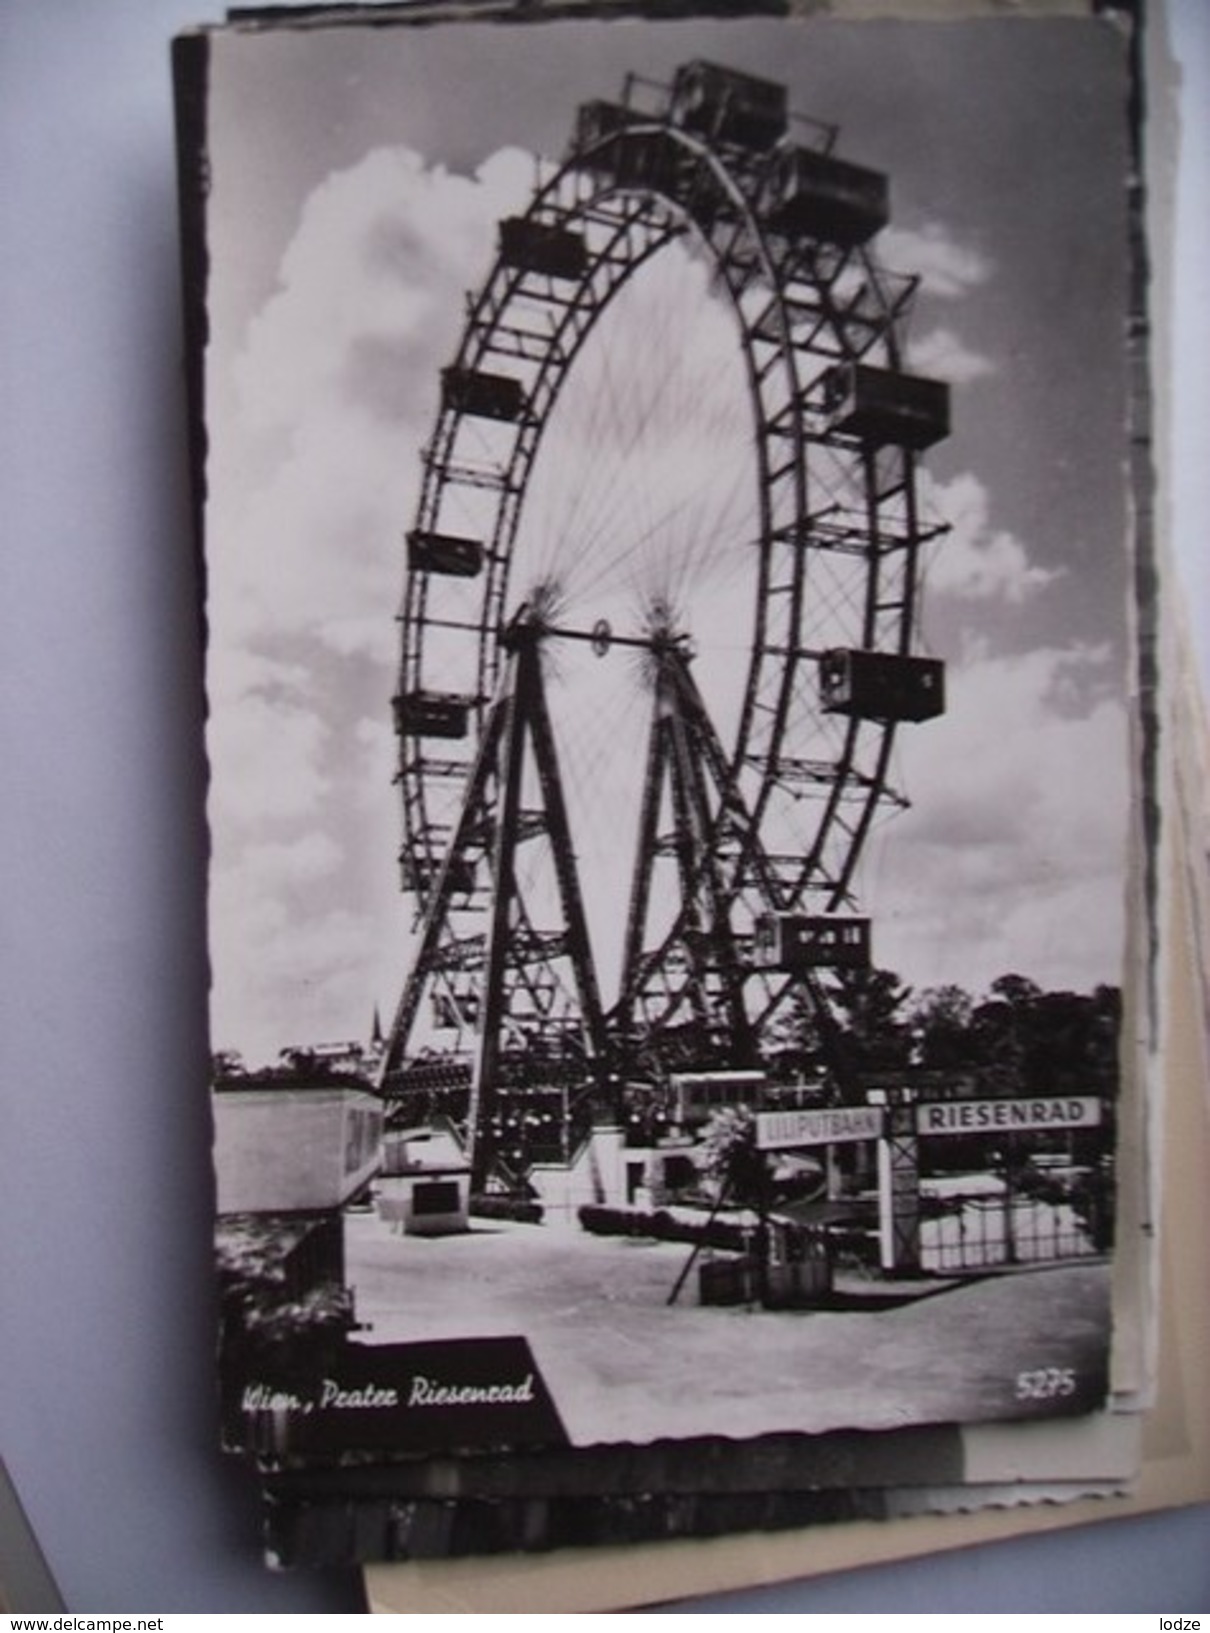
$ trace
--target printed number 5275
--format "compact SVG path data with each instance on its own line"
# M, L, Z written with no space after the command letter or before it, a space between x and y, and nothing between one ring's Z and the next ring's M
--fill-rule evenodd
M1016 1398L1021 1401L1045 1401L1069 1397L1076 1392L1076 1379L1074 1369L1067 1367L1050 1367L1017 1372L1015 1388Z

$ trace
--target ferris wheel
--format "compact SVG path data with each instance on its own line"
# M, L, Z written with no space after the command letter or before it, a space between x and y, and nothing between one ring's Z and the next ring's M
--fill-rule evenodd
M879 268L869 246L889 218L886 177L837 157L835 130L788 113L785 87L701 61L680 67L669 87L629 78L620 101L581 105L565 160L540 180L525 212L500 221L495 262L468 305L460 344L442 382L408 554L395 711L403 817L402 882L417 904L418 951L391 1030L383 1081L401 1083L419 1056L434 1070L464 1057L475 1080L635 1071L637 1062L750 1064L788 989L825 971L869 961L868 921L855 914L855 867L872 824L903 798L890 777L897 728L943 712L943 665L915 652L921 549L939 530L919 513L917 457L949 432L947 386L904 370L900 341L916 281Z

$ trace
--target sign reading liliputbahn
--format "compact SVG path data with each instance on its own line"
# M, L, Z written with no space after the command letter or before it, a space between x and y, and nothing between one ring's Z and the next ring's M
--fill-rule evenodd
M1094 1128L1101 1124L1102 1106L1099 1098L1092 1096L1067 1096L1026 1099L1002 1099L959 1101L920 1105L917 1110L917 1132L923 1136L943 1136L1001 1132Z
M836 1143L877 1139L883 1134L883 1110L877 1107L840 1107L758 1113L756 1119L756 1145L760 1150L779 1150Z

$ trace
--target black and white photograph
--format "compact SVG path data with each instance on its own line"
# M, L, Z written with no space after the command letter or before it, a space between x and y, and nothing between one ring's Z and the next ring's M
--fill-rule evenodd
M266 26L250 20L199 37L195 168L204 175L204 543L214 1138L225 1440L232 1449L316 1459L565 1451L1086 1417L1112 1397L1115 1247L1120 1108L1140 1095L1132 1030L1146 1006L1126 937L1148 773L1138 679L1137 400L1129 33L1111 17L858 22L749 16Z

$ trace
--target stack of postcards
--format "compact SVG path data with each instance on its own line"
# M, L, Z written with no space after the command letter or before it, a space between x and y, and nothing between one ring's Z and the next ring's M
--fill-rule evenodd
M176 42L183 237L207 647L213 1078L223 1443L260 1470L267 1554L275 1564L425 1562L441 1592L469 1555L495 1584L550 1568L558 1601L619 1606L719 1583L771 1578L878 1554L900 1517L976 1512L1011 1528L1135 1487L1157 1372L1160 1135L1168 961L1185 886L1168 890L1172 683L1155 529L1139 28L1126 7L951 20L795 18L774 7L498 4L242 12ZM587 1596L558 1570L621 1542L644 1570L610 1569ZM714 1553L701 1539L757 1536L758 1553ZM690 1543L696 1576L664 1569Z

